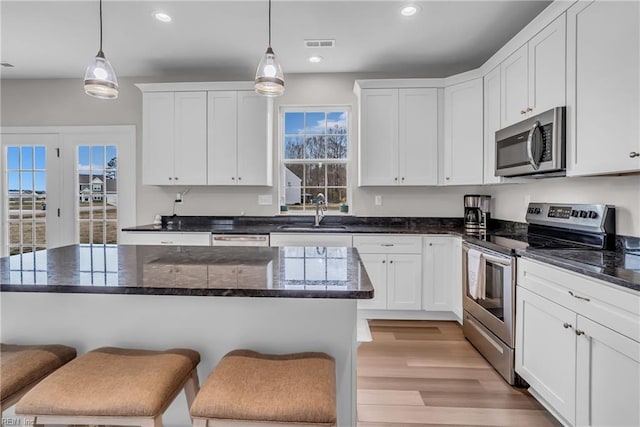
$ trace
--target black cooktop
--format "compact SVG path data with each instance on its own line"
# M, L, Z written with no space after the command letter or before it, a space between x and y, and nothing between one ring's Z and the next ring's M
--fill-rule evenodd
M513 254L519 250L530 249L599 249L593 246L573 240L567 240L542 234L528 233L514 233L497 231L499 232L476 233L471 233L467 235L473 237L475 241L470 242L504 253Z

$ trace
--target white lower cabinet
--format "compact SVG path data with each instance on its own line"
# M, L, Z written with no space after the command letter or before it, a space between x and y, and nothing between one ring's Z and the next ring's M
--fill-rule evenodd
M358 309L387 309L387 254L370 254L362 253L360 256L371 282L374 287L374 298L366 300L358 300Z
M191 246L211 246L211 233L201 232L172 232L150 231L139 232L131 231L125 231L121 233L121 240L118 244L125 245L165 245L170 246L174 245Z
M539 399L566 424L582 426L640 426L640 310L640 295L595 279L530 260L520 258L518 262L518 285L516 289L516 372L530 384L532 394Z
M374 288L374 300L358 300L359 309L394 310L420 310L421 306L422 273L421 236L369 235L358 235L353 238L354 245L358 250Z
M452 256L454 238L447 236L442 237L423 237L423 280L422 307L424 310L437 311L451 311L453 302L454 288L452 278L452 274L454 271L454 260Z
M331 247L352 247L352 235L348 234L336 233L332 234L328 233L270 233L270 246L274 247L287 246L301 246L320 247L324 246Z
M517 333L516 346L516 370L555 411L571 424L575 424L575 398L576 386L575 382L576 338L574 330L576 323L576 313L528 291L521 287L517 287L516 326Z
M578 315L577 330L583 332L577 339L576 384L576 425L583 426L640 426L640 344L614 331L584 317Z

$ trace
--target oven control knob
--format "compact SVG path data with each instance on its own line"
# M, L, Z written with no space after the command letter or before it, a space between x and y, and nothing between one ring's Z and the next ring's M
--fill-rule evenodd
M541 208L535 208L534 211L535 214L540 214L541 212Z
M581 210L580 213L580 218L587 218L588 214L587 211Z
M588 216L590 219L594 219L598 217L598 216L597 212L593 211L589 211Z
M572 210L571 213L571 217L578 217L579 215L579 211L577 210Z

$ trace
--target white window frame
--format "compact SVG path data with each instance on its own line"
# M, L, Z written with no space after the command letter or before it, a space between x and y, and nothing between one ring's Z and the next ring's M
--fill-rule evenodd
M136 189L137 185L136 158L136 125L115 125L113 126L52 126L0 127L0 138L5 135L26 135L51 134L58 135L60 147L60 167L62 179L61 188L72 191L61 191L61 205L63 209L59 240L47 242L47 247L53 247L76 244L78 239L77 211L78 207L77 200L79 185L77 174L77 145L90 145L91 142L108 145L116 145L118 150L118 242L122 239L122 228L136 225ZM8 237L3 222L0 240L0 256L7 256ZM0 220L5 223L7 215L5 208L6 203L0 203ZM0 173L3 178L6 174L4 158L0 163ZM7 191L7 183L2 178L2 189L4 195ZM3 154L6 145L0 140ZM123 185L119 183L132 183L129 185Z
M285 195L285 190L284 186L286 181L284 163L296 163L296 159L285 159L285 138L284 117L285 113L292 112L308 113L319 112L347 112L348 116L347 123L347 159L331 159L323 160L322 163L331 164L346 164L347 174L346 192L349 209L348 215L353 215L354 210L352 194L352 165L354 145L352 141L353 127L353 115L351 105L346 104L344 105L296 105L280 106L278 113L278 204L278 213L280 206L280 202ZM296 215L305 215L314 216L315 212L310 209L306 211L301 211L289 212L289 214ZM331 211L327 210L324 215L331 215L344 216L345 214L338 211Z

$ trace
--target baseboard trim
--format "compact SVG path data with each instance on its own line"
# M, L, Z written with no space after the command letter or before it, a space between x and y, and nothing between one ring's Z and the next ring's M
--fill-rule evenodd
M392 310L358 310L358 318L363 319L399 320L434 320L457 321L460 323L460 319L452 311L414 311Z

